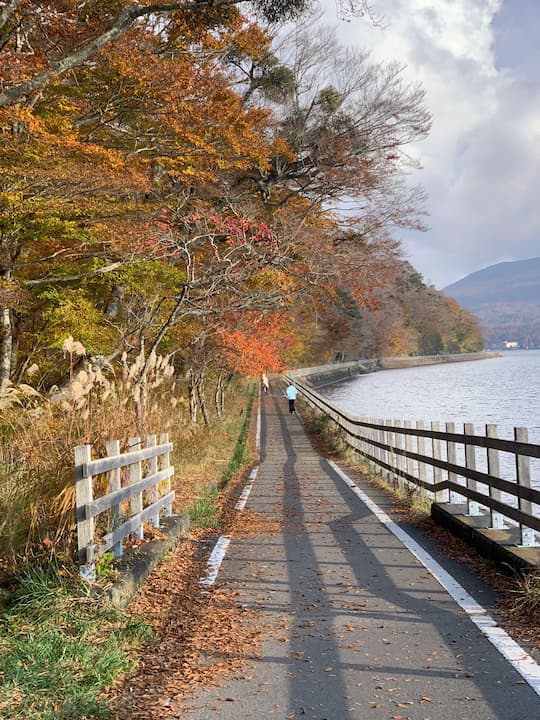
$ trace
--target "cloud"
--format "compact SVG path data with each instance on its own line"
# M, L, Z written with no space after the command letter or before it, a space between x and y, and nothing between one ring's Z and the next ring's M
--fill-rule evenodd
M503 260L523 259L540 255L540 215L537 198L540 162L540 83L537 78L537 63L527 63L519 29L527 22L527 9L534 16L534 9L529 0L518 3L500 0L373 0L373 4L384 17L384 27L376 28L359 19L335 26L342 43L370 49L376 61L397 60L404 65L404 78L413 81L420 81L426 90L426 103L433 115L433 128L429 139L417 145L413 151L424 167L417 177L429 194L430 231L422 235L405 234L402 239L410 260L427 279L441 287L473 271ZM335 25L335 4L328 1L320 4L326 8L326 20ZM531 31L527 35L531 44L536 42L537 34ZM516 12L515 5L522 5L522 12Z

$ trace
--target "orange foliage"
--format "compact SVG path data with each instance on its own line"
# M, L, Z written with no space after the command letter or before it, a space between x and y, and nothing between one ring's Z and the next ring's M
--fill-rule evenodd
M237 329L229 331L222 328L221 335L221 345L227 364L234 370L243 374L253 376L266 372L282 372L285 367L283 354L293 345L294 340L291 336L291 329L287 327L285 318L278 315L266 316L258 316L251 313L241 321L245 327L251 320L251 325L241 330Z

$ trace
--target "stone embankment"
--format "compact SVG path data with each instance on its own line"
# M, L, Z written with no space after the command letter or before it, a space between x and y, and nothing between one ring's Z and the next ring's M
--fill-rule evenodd
M436 364L472 361L498 357L499 353L480 352L476 353L452 354L445 354L429 356L418 356L394 357L375 359L360 359L355 361L335 363L308 368L302 368L289 371L289 377L303 377L312 387L320 387L327 385L334 384L358 375L388 369L395 369Z

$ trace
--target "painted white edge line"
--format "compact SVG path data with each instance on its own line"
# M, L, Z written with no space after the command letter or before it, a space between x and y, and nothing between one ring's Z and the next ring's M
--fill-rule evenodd
M227 549L232 539L228 536L220 536L217 541L211 553L207 563L207 576L199 580L199 584L205 587L209 587L214 584L216 580ZM258 465L251 470L248 478L250 482L245 486L234 508L241 511L245 506L250 493L258 471ZM256 439L257 461L259 458L261 431L261 406L259 401L256 431Z
M511 664L536 693L540 696L540 667L530 655L500 627L494 619L487 612L434 558L400 527L382 510L332 461L327 461L332 468L387 529L395 535L447 591L459 606L468 614L472 621L495 647Z
M207 563L208 572L207 576L199 581L199 584L206 586L210 586L215 582L224 556L230 542L230 537L226 536L220 536L214 547Z

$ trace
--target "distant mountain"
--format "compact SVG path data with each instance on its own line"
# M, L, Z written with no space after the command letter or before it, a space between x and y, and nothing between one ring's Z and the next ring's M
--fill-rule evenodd
M540 257L521 261L499 263L474 273L444 288L442 293L456 299L458 303L470 311L481 321L487 347L504 347L506 342L517 343L519 347L540 347Z

